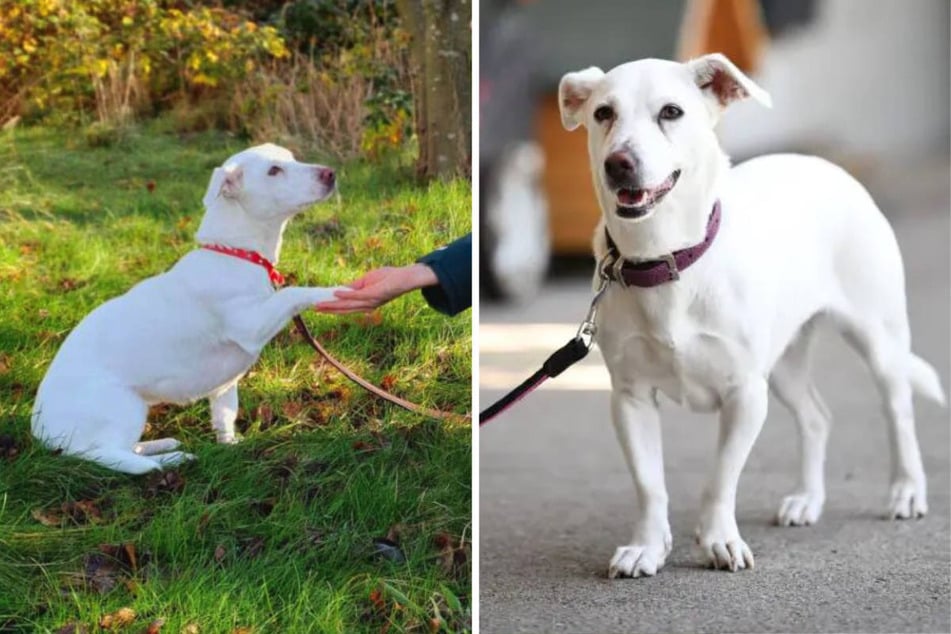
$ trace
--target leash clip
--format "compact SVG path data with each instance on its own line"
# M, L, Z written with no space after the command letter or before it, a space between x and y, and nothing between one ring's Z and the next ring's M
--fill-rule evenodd
M588 350L593 346L594 341L594 337L597 331L597 326L595 322L598 308L598 304L610 280L607 276L601 274L598 288L593 298L589 309L576 334L575 339L581 341Z

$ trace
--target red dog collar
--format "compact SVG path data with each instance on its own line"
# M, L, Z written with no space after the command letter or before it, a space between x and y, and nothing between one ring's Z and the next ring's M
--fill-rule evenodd
M269 260L258 253L254 251L245 250L216 244L203 244L199 246L201 248L217 252L248 261L260 266L267 270L270 281L276 286L282 286L285 282L285 278L274 266Z

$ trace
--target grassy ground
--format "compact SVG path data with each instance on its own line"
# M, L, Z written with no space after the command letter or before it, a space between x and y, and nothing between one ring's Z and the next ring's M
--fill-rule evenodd
M153 409L145 438L176 436L199 458L172 473L127 477L49 452L30 439L29 416L36 388L64 336L91 309L145 277L161 272L191 248L201 212L200 201L212 168L245 143L216 133L182 138L153 129L138 132L108 147L93 147L70 133L25 128L0 135L0 631L56 631L69 623L95 630L103 623L121 631L192 632L459 631L469 629L470 426L427 421L374 400L317 360L294 333L280 333L241 385L240 446L216 446L206 403ZM307 211L290 224L280 268L302 284L341 284L376 266L408 262L470 229L470 189L465 181L420 188L410 184L408 167L339 166L341 197ZM470 313L451 318L437 314L415 293L392 302L377 314L357 317L305 316L316 336L355 370L416 402L460 412L470 409Z

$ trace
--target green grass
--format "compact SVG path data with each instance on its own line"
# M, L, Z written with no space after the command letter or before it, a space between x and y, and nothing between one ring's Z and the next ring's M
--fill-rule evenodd
M231 632L244 626L255 632L388 631L462 631L470 628L470 565L464 554L470 531L470 426L429 421L378 402L319 361L291 330L279 334L241 384L238 428L246 440L237 446L216 446L206 403L152 409L145 438L176 436L199 458L169 479L124 476L47 451L30 438L29 417L36 388L64 336L90 310L144 278L163 271L191 249L201 213L200 201L212 168L246 143L215 132L181 139L156 127L139 130L109 147L91 147L74 134L37 127L0 134L0 631L55 631L67 623L85 624L92 631L103 616L126 606L137 614L128 631L139 632L155 619L165 620L160 632ZM338 166L341 196L299 215L288 229L279 268L302 284L343 284L375 266L406 263L470 230L469 182L415 186L408 166L357 164ZM371 380L424 405L467 413L470 401L471 314L448 318L432 311L417 292L388 303L375 318L304 315L315 335L346 363ZM102 544L133 543L136 565L111 562L96 554ZM374 538L396 537L406 561L394 562L375 553ZM64 517L60 526L46 526L33 516L36 510ZM63 511L63 504L91 501L93 511Z

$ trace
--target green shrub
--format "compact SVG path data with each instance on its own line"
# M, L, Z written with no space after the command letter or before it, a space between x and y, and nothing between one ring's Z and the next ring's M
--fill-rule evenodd
M286 57L289 51L274 26L261 27L236 11L204 6L182 9L172 0L0 0L0 115L24 114L37 118L55 112L83 120L94 112L99 120L124 121L137 111L155 108L164 101L196 95L240 78L265 60Z
M83 125L85 139L92 145L116 142L134 120L167 112L178 131L188 132L217 127L244 134L255 140L273 140L343 158L365 155L373 159L403 151L412 135L413 107L410 89L409 36L399 25L393 0L222 0L216 3L169 0L0 0L0 123L16 115L54 125Z

